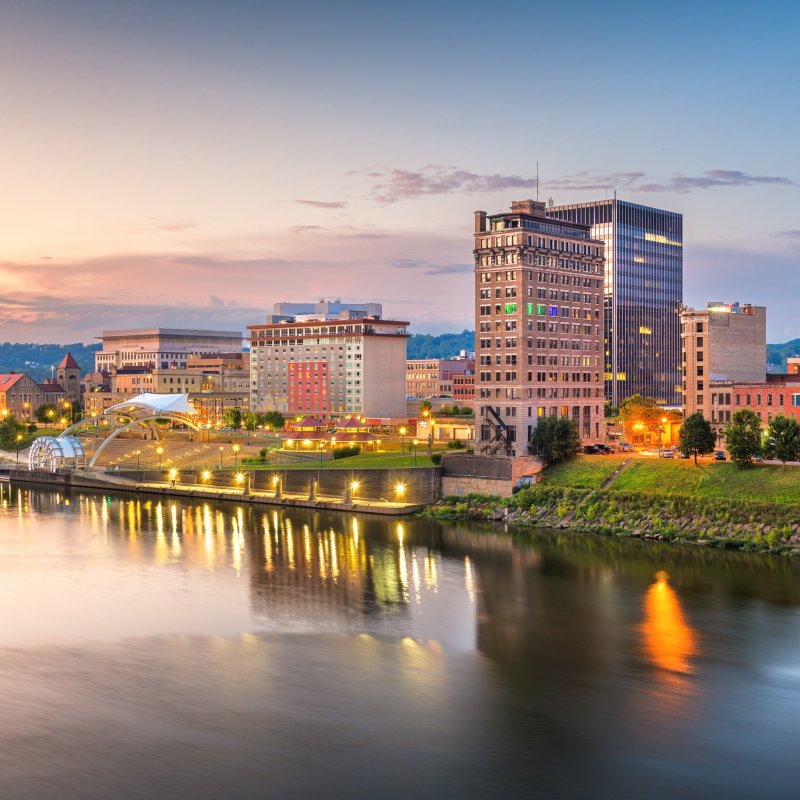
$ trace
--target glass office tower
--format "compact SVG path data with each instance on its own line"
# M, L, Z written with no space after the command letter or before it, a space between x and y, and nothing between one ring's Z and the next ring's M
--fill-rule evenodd
M681 370L680 307L682 300L682 215L616 199L603 201L551 207L547 209L548 216L591 226L591 238L605 241L605 371L605 396L614 406L635 393L655 398L659 404L678 407L681 403Z

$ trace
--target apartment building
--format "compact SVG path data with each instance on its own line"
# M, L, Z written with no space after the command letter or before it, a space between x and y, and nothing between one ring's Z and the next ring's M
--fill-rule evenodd
M589 225L548 218L544 204L529 200L513 202L510 212L488 215L482 211L475 212L474 251L476 348L475 408L478 452L527 455L529 439L539 420L546 416L567 416L574 419L584 440L602 441L604 431L603 318L604 243L591 237Z
M405 358L408 322L356 316L351 309L344 309L337 319L290 319L248 326L251 344L251 409L259 411L276 410L288 415L311 415L323 419L353 414L376 418L397 418L405 416Z

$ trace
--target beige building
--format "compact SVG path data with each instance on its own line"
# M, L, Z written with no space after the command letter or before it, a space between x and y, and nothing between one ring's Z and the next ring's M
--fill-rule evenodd
M542 417L567 416L574 420L584 441L604 440L603 305L604 255L602 242L592 239L587 225L547 218L544 203L527 200L512 203L511 212L489 215L481 211L475 213L474 251L476 347L475 401L477 452L527 456L529 437Z
M374 317L353 317L345 310L341 318L289 320L248 326L251 338L251 409L258 411L276 410L288 415L313 415L322 419L352 414L373 418L396 418L405 416L405 357L408 322L385 320Z
M766 308L739 303L727 304L715 302L700 310L685 308L681 312L682 384L682 404L684 416L700 411L708 421L719 416L719 409L713 409L712 396L711 385L713 381L715 395L731 393L724 390L724 384L764 382L766 372Z
M184 368L190 358L209 353L224 353L241 351L243 338L240 332L184 329L151 328L130 330L104 331L101 337L102 349L95 354L95 368L97 372L110 373L122 367L135 367L156 369Z

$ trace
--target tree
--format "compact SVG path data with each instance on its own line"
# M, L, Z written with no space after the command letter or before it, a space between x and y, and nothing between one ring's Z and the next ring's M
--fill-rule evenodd
M538 425L532 432L528 449L534 454L539 455L546 464L553 464L567 460L577 454L581 448L581 441L578 429L577 423L569 417L554 417L541 417Z
M46 403L38 406L35 411L35 417L39 422L46 423L53 423L56 419L58 415L58 410L55 404L50 403Z
M27 430L27 426L19 421L12 415L8 415L0 423L0 445L3 449L10 450L16 448L19 436L24 436Z
M243 414L243 425L246 430L251 431L255 431L257 427L263 423L263 415L256 412L248 411Z
M273 411L267 411L263 416L263 423L269 428L273 430L282 430L285 425L285 417L278 411L271 410Z
M751 467L753 463L753 456L761 452L761 419L757 413L749 409L742 409L732 414L731 423L725 428L725 435L726 447L733 461L742 469Z
M680 429L679 436L679 446L682 453L686 456L694 455L695 466L697 464L697 456L709 454L715 451L716 437L709 421L704 418L701 412L696 412L687 417Z
M242 412L240 408L229 408L224 411L223 418L226 425L227 426L237 430L241 427L242 419Z
M636 426L641 425L641 429L652 433L660 430L661 418L664 413L654 398L646 398L639 394L635 394L622 402L619 407L619 416L628 431L637 430Z
M431 401L426 399L420 402L420 416L429 416L431 412L432 408Z
M779 459L785 467L787 461L795 461L800 460L800 423L794 418L779 413L771 421L768 427L766 444L764 450L769 457Z

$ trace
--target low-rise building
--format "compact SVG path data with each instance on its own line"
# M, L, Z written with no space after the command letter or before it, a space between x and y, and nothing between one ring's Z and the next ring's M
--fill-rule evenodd
M72 417L72 402L67 399L64 389L60 384L53 381L48 381L40 384L25 372L19 373L13 371L5 374L0 374L0 416L14 415L19 420L33 421L38 407L45 404L56 406L58 415Z

